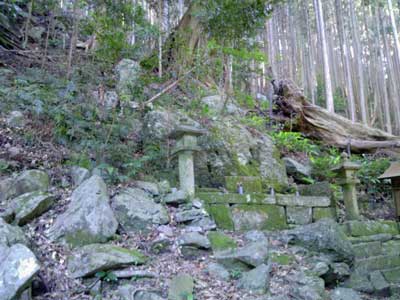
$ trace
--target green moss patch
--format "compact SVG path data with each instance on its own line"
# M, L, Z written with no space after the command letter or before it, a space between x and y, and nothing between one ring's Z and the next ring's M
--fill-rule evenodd
M293 263L294 261L294 257L291 255L283 254L274 252L270 254L270 262L276 263L280 265L289 265Z
M210 232L207 236L211 244L212 249L214 252L219 251L236 248L237 246L236 242L230 237L220 232Z
M234 226L231 213L229 206L230 205L219 204L217 205L212 205L208 207L208 211L209 213L216 223L218 228L223 229L229 230L233 230Z
M237 192L237 188L239 183L241 183L243 187L244 193L261 193L262 191L262 182L260 177L248 176L227 176L226 178L225 176L226 187L229 192L233 192L233 193Z
M367 236L381 234L390 234L395 235L399 234L399 230L398 225L395 221L349 221L347 223L348 231L351 236L359 237L357 236Z

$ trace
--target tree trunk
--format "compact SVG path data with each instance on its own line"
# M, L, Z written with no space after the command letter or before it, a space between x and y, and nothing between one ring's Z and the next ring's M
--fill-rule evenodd
M277 105L283 114L289 117L296 117L296 129L304 133L313 138L322 140L325 144L343 148L348 147L350 140L350 146L353 152L364 152L373 151L382 148L391 148L396 152L400 152L400 137L391 135L381 130L369 127L360 123L354 123L343 117L318 106L313 105L307 101L302 92L294 83L288 80L283 80L274 83L275 91L277 98Z
M326 104L327 110L334 113L334 103L331 78L329 62L329 57L325 33L325 25L323 13L322 4L320 0L314 0L314 4L315 10L317 17L317 27L321 41L322 55L324 70L324 78L325 88Z

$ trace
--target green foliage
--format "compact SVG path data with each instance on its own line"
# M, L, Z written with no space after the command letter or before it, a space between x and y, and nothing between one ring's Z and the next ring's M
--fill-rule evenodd
M0 159L0 174L5 174L9 173L10 169L10 164L6 161L2 159Z
M96 277L103 281L108 282L116 282L118 281L118 277L111 271L100 271L96 273L95 276Z
M312 144L310 140L302 136L301 133L295 132L290 132L281 131L272 133L272 137L274 140L275 144L281 152L285 153L296 152L302 152L310 155L314 154L314 155L318 153L318 148L316 145Z
M331 169L333 168L340 162L341 158L339 150L335 148L329 148L327 152L321 153L317 153L313 155L310 155L310 159L312 166L312 177L320 181L328 180L332 180L335 176Z
M361 169L356 173L359 178L363 188L368 194L377 198L382 196L383 194L390 195L390 186L389 182L378 179L390 165L390 160L387 158L376 158L365 155L353 158L361 164Z
M233 269L229 272L231 273L229 274L231 279L235 279L235 280L240 278L242 275L242 270L238 269Z
M250 127L252 127L256 129L261 131L266 129L268 121L269 120L265 117L260 116L255 114L249 114L251 115L246 115L245 117L241 119L242 123Z

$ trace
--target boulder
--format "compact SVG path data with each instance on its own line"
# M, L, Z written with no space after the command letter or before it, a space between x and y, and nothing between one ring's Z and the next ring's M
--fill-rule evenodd
M262 294L266 293L269 285L271 266L266 264L262 264L254 269L248 272L243 273L238 283L238 287L250 291L255 294Z
M172 279L169 286L168 295L168 300L185 300L190 299L189 297L193 296L194 286L194 282L192 277L186 274L181 274L183 275L178 275L173 278Z
M209 232L207 236L211 244L211 247L214 252L223 251L225 250L237 248L237 246L236 241L227 235L221 232L215 231L211 232Z
M288 206L287 208L286 206L287 221L289 224L302 225L308 224L312 222L312 213L313 209L309 207Z
M167 204L174 205L186 203L188 199L188 196L186 192L181 190L175 190L168 194L164 197L164 202Z
M211 262L207 267L206 272L211 276L214 278L221 280L226 281L230 279L230 273L221 265L217 263Z
M194 208L188 209L181 207L180 209L176 211L175 217L175 221L179 223L185 223L190 222L201 219L208 216L207 212L203 209L198 209Z
M11 112L10 112L6 120L7 125L12 128L21 128L25 126L26 122L26 120L22 112L18 111L13 111Z
M45 192L36 191L34 192L26 193L19 196L13 199L10 204L10 208L14 215L14 222L18 225L22 226L28 223L48 210L54 203L55 197Z
M361 298L359 294L355 291L353 289L347 288L338 287L331 291L330 294L331 300L361 300Z
M70 171L70 174L72 182L74 186L79 186L79 185L90 177L90 172L88 169L81 167L77 166L73 166Z
M27 288L34 276L36 275L40 268L39 263L34 254L25 246L21 244L16 244L8 248L9 247L0 246L0 299L5 300L13 300L17 298L23 290Z
M94 274L100 271L104 271L121 267L128 265L138 265L146 262L146 257L138 251L124 248L109 244L90 244L92 245L87 245L75 250L69 257L67 263L67 267L69 274L72 278L86 277Z
M133 184L138 188L152 195L153 196L157 196L160 194L159 187L157 183L142 181L135 181Z
M125 98L131 94L131 88L136 84L140 74L141 69L139 63L135 61L128 59L122 59L116 66L115 70L118 78L117 86L117 90L120 97ZM129 100L128 98L124 100Z
M302 182L304 181L304 177L310 177L311 173L311 167L309 166L304 165L293 159L288 157L284 157L283 160L285 164L287 173L288 175L301 182Z
M209 240L204 236L197 232L189 232L181 235L178 239L178 244L181 246L189 246L201 249L209 249L211 248L211 244Z
M167 211L163 205L155 202L150 195L141 189L135 188L129 188L124 190L113 199L112 204L116 217L118 221L125 231L130 232L147 232L151 226L156 225L167 224L169 221L169 217Z
M12 184L6 194L6 198L9 199L14 198L18 196L29 192L38 191L47 191L49 187L49 177L46 172L39 170L28 170L23 172L15 179L14 179Z
M225 109L228 114L232 114L239 113L240 109L231 101L227 101L219 95L211 95L213 96L208 96L201 99L202 104L205 105L212 110L217 113L220 113Z
M118 227L118 223L109 204L109 198L106 185L102 178L96 175L94 175L82 183L78 188L74 190L71 196L71 201L68 205L67 210L56 218L54 225L50 228L49 237L54 240L61 240L73 246L78 246L100 242L104 242L111 238L115 233Z
M293 229L285 232L282 237L292 244L297 244L317 252L323 252L332 256L334 260L340 262L342 261L350 263L354 260L354 251L351 243L339 225L331 219L323 219L318 222Z
M28 241L23 232L22 229L16 226L10 225L5 222L1 217L0 219L0 246L6 246L10 247L15 244L21 244L28 245Z
M200 186L224 186L225 182L225 176L249 176L262 177L262 182L265 189L272 187L277 191L284 190L288 184L288 180L285 167L280 155L271 138L258 132L256 134L248 129L245 125L240 124L237 120L231 117L217 119L212 125L214 126L210 129L211 134L206 135L199 138L199 143L203 151L197 155L195 160L197 181Z
M215 253L215 258L217 262L221 264L225 267L232 270L237 269L247 270L258 266L267 262L269 254L269 244L265 241L251 243L241 248L222 251Z
M285 278L289 283L290 287L289 288L289 292L293 299L303 299L324 300L328 298L326 293L325 288L324 280L320 278L315 276L309 275L303 272L298 272L289 275Z
M11 178L0 179L0 203L5 201L6 199L7 192L9 191L12 185L13 181L13 179Z
M161 296L156 293L152 292L139 290L138 292L137 286L129 284L125 284L127 285L120 286L118 289L117 294L119 296L118 300L165 300Z

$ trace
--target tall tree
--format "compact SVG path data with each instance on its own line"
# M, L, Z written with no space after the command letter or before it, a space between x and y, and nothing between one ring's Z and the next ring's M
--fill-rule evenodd
M325 23L323 14L323 10L321 0L314 0L314 5L317 18L317 27L321 43L321 52L323 60L324 72L325 95L326 99L326 106L329 112L334 112L334 101L332 89L331 74L329 63L329 55L328 51L326 38L325 34Z

